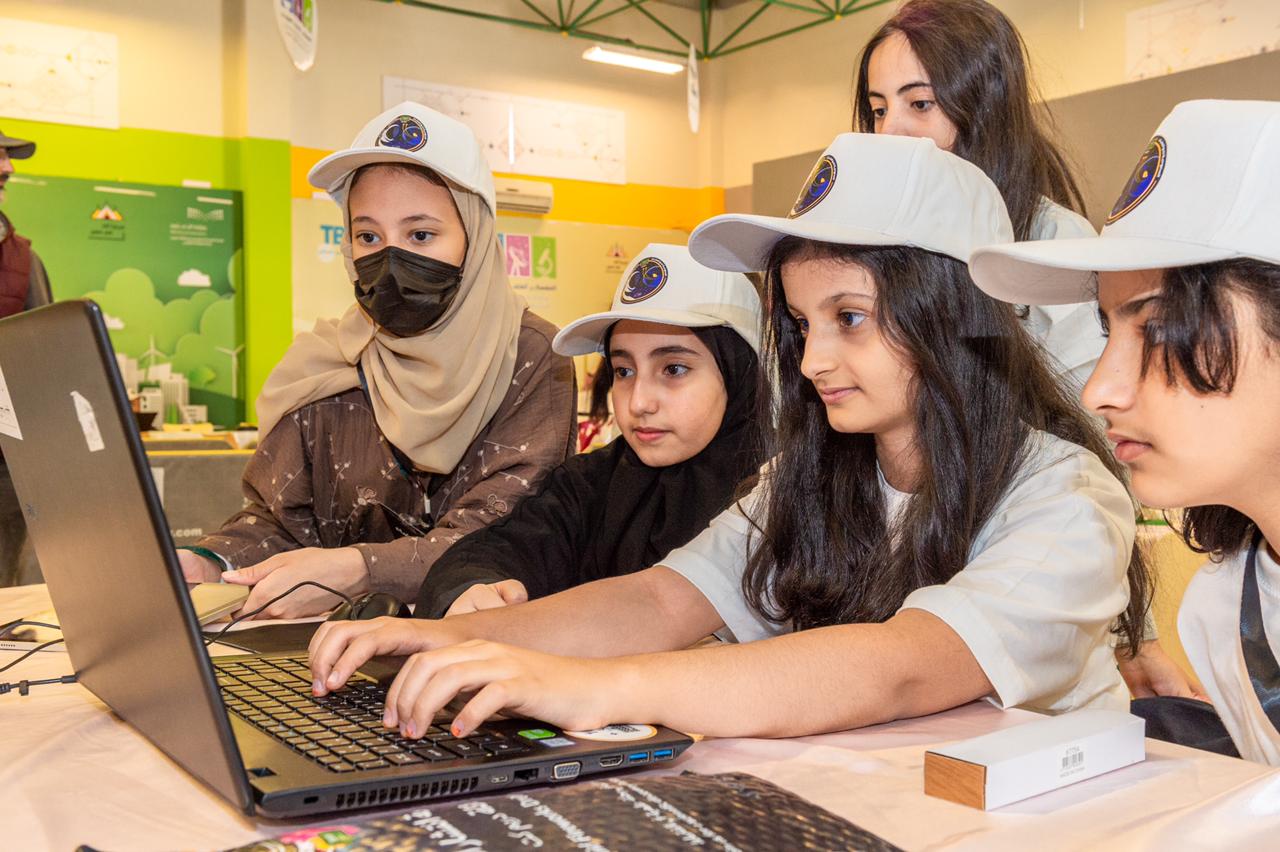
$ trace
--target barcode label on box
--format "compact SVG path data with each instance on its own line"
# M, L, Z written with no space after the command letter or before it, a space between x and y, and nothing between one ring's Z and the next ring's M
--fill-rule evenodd
M1084 760L1084 753L1082 749L1074 745L1066 751L1061 759L1061 770L1060 775L1065 776L1070 775L1083 770Z

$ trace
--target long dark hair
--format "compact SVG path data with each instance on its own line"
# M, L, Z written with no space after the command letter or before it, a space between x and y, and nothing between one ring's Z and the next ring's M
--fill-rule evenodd
M1280 265L1249 259L1241 259L1164 270L1161 296L1148 318L1143 358L1143 377L1157 364L1170 388L1181 383L1197 394L1230 394L1234 387L1239 364L1240 348L1233 297L1238 296L1252 303L1262 332L1274 343L1280 343ZM1234 553L1249 544L1255 529L1253 521L1234 508L1217 504L1187 508L1180 520L1166 513L1166 518L1193 550L1218 555Z
M1033 106L1034 92L1029 76L1025 45L1018 31L1002 12L984 0L911 0L877 30L860 55L854 92L853 129L874 133L874 120L868 94L868 65L874 49L895 32L905 36L929 77L937 103L957 129L953 152L983 169L1003 195L1018 240L1028 240L1043 197L1083 214L1083 199L1064 155L1049 138L1053 120L1046 106Z
M765 362L777 365L778 389L765 379L760 387L761 418L777 417L774 468L762 478L765 512L742 584L749 603L770 618L801 629L843 623L885 621L897 611L909 593L924 586L945 583L966 565L971 544L1005 494L1025 477L1024 464L1033 451L1032 430L1041 430L1091 450L1116 477L1124 477L1098 426L1060 384L1040 347L1019 324L1012 306L985 296L972 282L963 262L917 248L834 245L788 237L779 242L769 257ZM799 372L805 343L786 307L781 271L786 262L811 259L861 266L876 281L876 317L885 336L913 363L916 441L921 457L921 478L901 514L890 523L879 484L874 436L833 431L815 387ZM1138 648L1149 597L1146 566L1135 545L1129 569L1130 601L1118 628L1132 649Z

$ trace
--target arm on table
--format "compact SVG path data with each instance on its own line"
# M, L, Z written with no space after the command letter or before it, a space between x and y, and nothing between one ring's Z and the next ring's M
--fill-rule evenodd
M477 586L518 580L530 598L537 598L581 584L588 579L577 575L582 553L591 538L586 526L590 506L604 497L595 491L590 470L598 460L590 456L577 456L551 471L540 492L521 501L509 515L464 538L438 559L427 576L418 595L417 617L438 618L449 612L462 595Z
M414 654L399 674L388 696L384 722L412 737L424 732L436 713L461 692L476 692L453 721L453 734L464 737L497 711L509 710L576 730L623 722L648 722L718 736L798 736L851 728L944 710L989 694L993 688L963 641L943 621L925 612L907 609L885 623L821 628L745 644L603 659L564 657L484 640L461 641ZM313 644L313 669L333 652L329 636Z

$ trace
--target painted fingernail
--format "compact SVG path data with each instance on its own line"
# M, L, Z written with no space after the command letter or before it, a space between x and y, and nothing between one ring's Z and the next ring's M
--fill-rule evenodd
M320 679L316 679L313 683L312 687L313 691L316 695L322 695L325 689L324 684Z
M452 734L456 737L461 737L463 734L463 726L456 722L452 724L451 729Z
M411 720L406 727L406 735L410 738L417 738L417 733L416 724Z

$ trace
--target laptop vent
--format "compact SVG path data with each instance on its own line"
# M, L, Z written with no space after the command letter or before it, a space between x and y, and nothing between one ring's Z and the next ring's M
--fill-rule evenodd
M411 801L423 800L469 793L476 789L479 779L477 775L433 782L408 785L391 785L379 787L372 787L338 795L335 802L335 810L348 810Z

